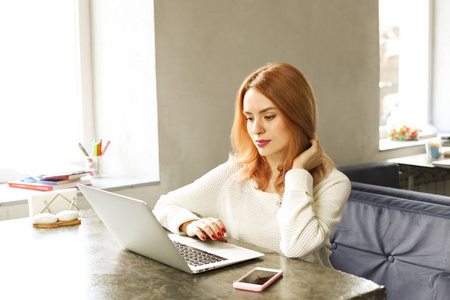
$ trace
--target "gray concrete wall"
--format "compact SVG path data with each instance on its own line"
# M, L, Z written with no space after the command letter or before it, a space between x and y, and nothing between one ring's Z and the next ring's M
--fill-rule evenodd
M191 182L227 159L230 148L229 136L233 117L235 95L242 80L253 70L269 62L288 62L299 68L310 80L316 93L319 110L319 137L326 151L339 166L380 160L420 152L422 148L379 152L378 147L378 86L379 74L378 39L378 0L342 0L338 1L316 0L155 0L154 5L160 168L161 184L128 192L153 204L161 194Z

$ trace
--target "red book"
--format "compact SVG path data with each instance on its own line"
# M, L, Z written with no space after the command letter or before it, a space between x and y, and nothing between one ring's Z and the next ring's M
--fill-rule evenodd
M51 191L53 190L53 186L49 185L43 185L28 183L20 181L9 181L8 183L9 187L14 188L28 189L32 190L45 191Z
M86 185L91 185L91 184L90 180L81 180L72 182L65 184L55 185L51 185L36 183L32 183L24 182L20 180L15 180L17 181L9 181L8 183L9 187L13 188L17 188L33 190L42 191L50 191L62 189L76 188L78 183L80 183Z

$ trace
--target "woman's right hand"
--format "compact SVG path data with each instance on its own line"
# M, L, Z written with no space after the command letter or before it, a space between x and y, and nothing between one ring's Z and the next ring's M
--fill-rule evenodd
M304 169L310 171L318 166L322 164L323 158L323 154L321 145L319 141L315 139L311 140L311 147L303 152L294 159L293 165L292 169Z
M196 236L203 241L210 237L213 240L218 240L223 242L227 242L226 238L222 235L227 231L224 225L220 219L210 218L201 218L203 219L190 221L183 223L180 227L180 231L185 232L188 236L192 237Z

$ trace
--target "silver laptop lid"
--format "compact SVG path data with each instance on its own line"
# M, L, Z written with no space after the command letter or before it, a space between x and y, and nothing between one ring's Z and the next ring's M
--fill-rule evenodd
M120 245L129 250L148 257L186 272L192 273L192 271L171 241L168 237L166 231L158 222L149 206L143 201L82 185L78 185L81 191L106 226Z

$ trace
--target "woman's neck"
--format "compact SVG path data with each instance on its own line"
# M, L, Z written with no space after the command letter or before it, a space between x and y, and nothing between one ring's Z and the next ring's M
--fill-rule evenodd
M266 158L266 162L268 165L269 166L269 170L268 171L270 172L269 177L270 175L270 180L266 187L262 190L265 192L271 193L275 193L277 192L275 188L275 182L279 176L280 174L280 170L279 172L278 167L279 161L273 162L275 161L268 158Z
M275 183L280 173L276 167L275 168L271 168L270 173L270 178L269 182L266 187L263 191L265 192L272 193L276 193Z

